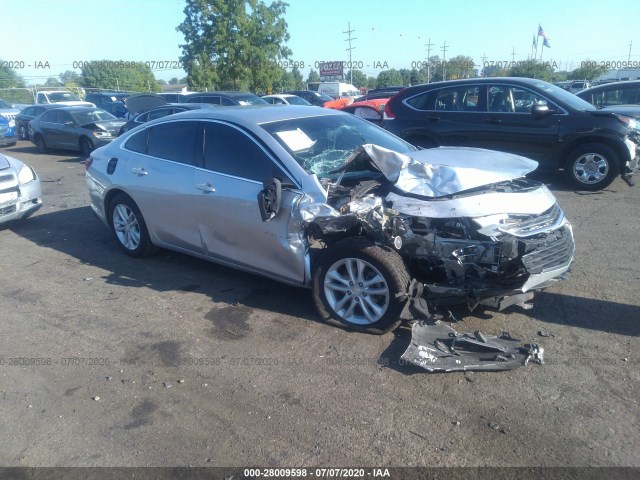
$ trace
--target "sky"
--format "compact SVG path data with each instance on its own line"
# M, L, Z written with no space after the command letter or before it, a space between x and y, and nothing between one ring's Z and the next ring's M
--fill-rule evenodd
M630 62L640 67L640 2L636 0L583 1L579 3L560 0L538 0L534 2L457 0L453 2L422 0L289 0L285 18L290 36L287 46L293 51L292 60L305 66L301 69L304 76L321 61L349 61L347 29L353 30L351 64L373 77L384 69L420 67L427 55L427 44L432 43L430 54L443 57L442 47L446 44L446 59L459 55L470 56L477 65L524 61L532 54L533 39L540 24L549 38L550 48L538 49L537 57L550 62L559 70L572 70L588 59L598 62ZM2 0L0 59L16 66L15 70L30 84L40 83L67 70L81 71L77 67L82 62L94 60L148 61L158 79L182 78L187 74L180 68L158 68L159 61L175 67L178 63L184 38L175 28L184 20L184 0Z

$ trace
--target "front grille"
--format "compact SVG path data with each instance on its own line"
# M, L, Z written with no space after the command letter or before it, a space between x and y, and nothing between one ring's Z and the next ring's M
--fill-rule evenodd
M1 115L5 118L10 122L11 120L15 120L16 114L2 113L4 114L0 114Z
M16 210L16 206L15 204L2 208L0 208L0 216L8 215L14 213Z
M11 182L15 181L13 175L9 174L5 175L0 175L0 183Z
M517 237L528 237L552 230L558 227L561 223L564 217L563 212L556 203L551 208L539 215L531 216L524 216L510 215L503 226L499 227L499 230Z
M562 228L548 234L544 238L526 241L528 249L536 244L534 249L522 257L522 261L527 270L531 274L538 274L567 264L571 259L573 255L575 246L572 232L570 226L567 225Z

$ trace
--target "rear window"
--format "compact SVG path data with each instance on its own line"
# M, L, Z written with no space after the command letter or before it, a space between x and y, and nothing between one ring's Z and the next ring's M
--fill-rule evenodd
M434 102L433 99L437 91L435 92L425 92L414 96L406 100L405 103L417 110L432 110Z

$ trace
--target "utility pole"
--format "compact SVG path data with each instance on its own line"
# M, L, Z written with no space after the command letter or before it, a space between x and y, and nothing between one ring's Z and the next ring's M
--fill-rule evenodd
M427 60L427 83L430 83L430 55L431 47L435 44L432 44L429 36L428 43L424 45L427 47Z
M486 76L485 67L485 63L487 58L486 53L483 53L483 56L481 57L482 63L482 76L484 77Z
M628 64L630 62L631 52L632 44L632 40L629 45Z
M512 64L515 63L515 57L516 53L515 51L515 47L512 47Z
M446 39L441 49L443 53L443 81L446 80L446 52L448 48L450 48L451 47L446 45Z
M350 22L348 22L348 30L343 32L344 34L348 34L348 38L344 41L349 41L349 47L346 49L349 53L349 63L350 81L351 85L353 83L352 78L353 63L352 62L352 50L356 47L352 47L352 40L354 40L357 38L352 38L351 35L356 30L352 30L350 26Z

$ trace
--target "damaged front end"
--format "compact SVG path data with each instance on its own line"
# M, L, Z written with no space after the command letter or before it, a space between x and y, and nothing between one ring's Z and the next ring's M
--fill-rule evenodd
M425 298L433 306L466 303L471 310L481 303L501 310L515 303L525 307L535 291L545 288L564 277L573 259L574 243L572 229L552 194L544 184L523 177L536 168L537 162L514 155L479 149L448 147L419 151L407 156L373 145L364 145L351 156L333 181L324 181L328 194L326 203L305 205L299 209L310 240L330 245L346 237L365 236L377 244L394 250L401 256L411 276L423 284ZM354 171L367 171L371 175L349 175Z

